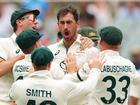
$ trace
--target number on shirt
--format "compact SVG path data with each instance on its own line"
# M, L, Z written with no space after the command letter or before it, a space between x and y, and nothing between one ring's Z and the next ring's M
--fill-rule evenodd
M122 92L124 92L125 96L124 98L116 97L116 91L115 93L114 89L116 85L116 81L117 82L115 78L112 76L108 76L104 78L103 81L104 82L111 81L112 85L111 86L107 88L107 93L108 91L111 95L111 98L109 99L104 98L106 97L101 97L102 102L106 104L111 104L116 98L117 100L117 102L121 104L123 104L127 97L128 91L129 90L127 90L130 84L130 78L127 76L123 76L117 81L121 82L126 81L126 84L123 88L122 86L122 90L121 88Z
M56 103L50 100L46 100L42 101L39 105L58 105ZM28 100L28 101L27 105L36 105L36 101L34 100Z

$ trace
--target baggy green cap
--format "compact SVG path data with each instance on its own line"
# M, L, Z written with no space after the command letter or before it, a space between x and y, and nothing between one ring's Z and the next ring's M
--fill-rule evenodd
M41 36L37 31L30 29L26 29L28 30L25 30L18 35L16 39L16 42L20 48L21 49L26 49L30 47L36 43L41 37Z
M101 40L103 40L107 43L111 45L117 45L121 44L123 36L123 35L120 29L117 28L113 26L109 26L102 28L99 32L99 34L101 38Z
M31 55L31 57L32 63L38 66L45 65L51 62L53 59L54 58L52 52L49 50L50 49L44 46L43 46L39 48L37 48L34 50L33 51Z
M81 34L82 36L90 38L92 40L96 40L100 39L97 31L95 31L97 30L91 27L83 27L78 30L78 34Z
M15 26L16 22L16 20L22 17L26 14L28 13L32 13L36 16L38 16L40 13L40 11L36 9L34 10L29 9L25 8L21 8L13 12L13 14L11 16L11 25L14 26Z

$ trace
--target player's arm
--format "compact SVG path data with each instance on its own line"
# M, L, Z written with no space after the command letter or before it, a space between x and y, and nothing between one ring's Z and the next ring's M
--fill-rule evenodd
M69 99L75 97L82 95L85 95L91 92L96 86L101 73L102 72L98 69L95 68L91 70L87 79L88 80L84 80L86 81L75 83L74 81L73 83L75 86L70 92L68 95L68 97Z
M81 68L82 65L79 66L78 64L77 66L75 54L73 53L69 53L66 60L66 65L68 73L65 77L64 75L64 79L68 79L75 82L83 81L83 78L87 78L87 76L89 73L90 69L89 68L85 68L86 64Z
M83 80L87 79L89 73L92 68L97 68L101 70L102 67L105 62L104 57L102 57L98 54L100 53L94 53L94 56L91 57L91 59L89 59L87 63L85 63L82 67L77 73L79 76L77 76L81 78L81 80Z
M140 84L140 74L139 73L135 73L133 76L133 84L136 85Z
M130 97L129 98L128 105L138 105L138 103L140 99L140 84L138 85L133 85L130 87L130 91L129 95Z
M11 101L11 104L9 105L17 105L15 101L17 92L17 86L18 82L19 82L21 81L17 81L13 83L10 89L8 94Z
M19 81L17 81L13 83L10 89L8 94L11 101L12 102L16 101L15 100L16 88L16 83Z
M133 67L134 73L131 73L130 77L131 75L133 85L139 85L140 83L140 73L137 72L135 68L135 66Z
M6 60L0 57L0 77L10 72L11 71L13 66L15 62L24 58L24 55L22 54L20 55L16 55L18 56L11 58L13 59Z
M130 96L128 103L128 105L138 105L139 100L140 99L136 97Z
M63 79L72 80L70 81L76 82L80 82L86 80L88 76L91 69L90 68L88 64L89 63L85 63L82 67L83 68L80 68L77 72L71 73L67 73L69 74L65 75Z
M71 89L70 95L69 93L68 96L69 98L76 97L80 95L88 94L90 92L96 87L99 77L100 79L101 69L104 64L104 62L102 62L102 61L99 57L99 55L98 55L91 60L93 61L89 61L90 63L90 65L89 66L93 68L91 69L88 77L87 80L83 81L84 82L75 83L76 86L75 87L72 91Z
M100 60L100 62L101 62L103 58L101 60L99 54L97 53L95 54L94 55L88 62L84 64L81 68L77 66L76 61L74 60L76 60L73 56L72 58L74 58L74 59L67 60L67 63L66 64L70 66L67 67L71 67L69 68L71 69L67 68L69 73L73 73L68 75L67 75L63 78L67 79L77 82L82 81L86 79L87 79L88 76L91 69L92 68L97 68L95 67L99 68L100 67L100 63L97 61ZM103 61L102 63L104 63ZM69 64L70 62L70 65Z
M103 64L105 62L100 62L102 61L103 57L101 60L99 54L94 54L94 56L86 63L82 66L83 67L78 70L78 71L73 69L73 70L72 72L72 68L70 72L73 74L69 74L63 77L65 78L63 79L67 79L75 82L79 82L87 79L88 76L90 71L92 68L96 68L100 69L101 67L101 63ZM74 65L70 65L72 66L76 66L76 64L77 66L76 61L73 60L75 59L69 61L74 62L76 63L70 63Z

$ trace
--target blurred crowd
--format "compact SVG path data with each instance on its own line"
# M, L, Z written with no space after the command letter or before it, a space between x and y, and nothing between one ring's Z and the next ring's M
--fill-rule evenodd
M73 5L79 10L80 14L80 24L79 28L85 26L90 26L96 28L97 30L105 26L112 25L114 25L118 27L123 31L124 36L123 45L122 43L121 53L124 57L131 58L135 61L135 59L133 58L137 58L139 57L133 57L136 50L137 48L137 52L139 56L140 54L140 46L139 48L140 42L140 20L139 22L140 16L140 2L138 1L117 1L99 0L95 0L87 2L81 1L82 2L77 1L69 2L70 1L65 2L65 0L61 1L53 1L53 2L45 0L21 0L20 2L18 1L10 2L6 1L0 2L0 37L7 37L11 35L12 35L12 28L10 24L10 18L13 11L20 7L25 7L33 9L38 9L42 12L41 13L38 18L38 22L39 22L38 26L38 30L42 35L43 33L45 41L44 43L48 45L53 43L56 42L58 29L57 27L57 23L56 14L59 8L63 6L68 4L68 3ZM140 65L140 60L138 60L138 65ZM138 69L140 68L139 66Z

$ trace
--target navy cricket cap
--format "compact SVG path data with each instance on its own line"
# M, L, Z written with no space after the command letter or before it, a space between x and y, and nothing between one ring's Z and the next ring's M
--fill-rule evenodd
M22 48L23 50L28 48L35 44L41 37L41 36L37 31L30 29L26 29L28 30L25 30L18 35L16 39L16 42L21 50Z
M99 34L101 38L101 40L103 40L108 44L113 45L117 45L121 44L123 36L123 35L120 29L117 28L113 26L109 26L102 28L99 32Z
M10 22L11 20L11 25L14 26L15 26L16 22L16 20L22 17L28 13L32 13L36 16L38 16L40 13L40 11L36 9L34 10L29 9L25 8L21 8L13 12L12 16L11 14L11 18Z
M54 57L52 53L49 49L50 48L48 48L44 46L37 48L34 50L33 51L31 55L31 59L32 63L38 66L49 64L53 59Z

